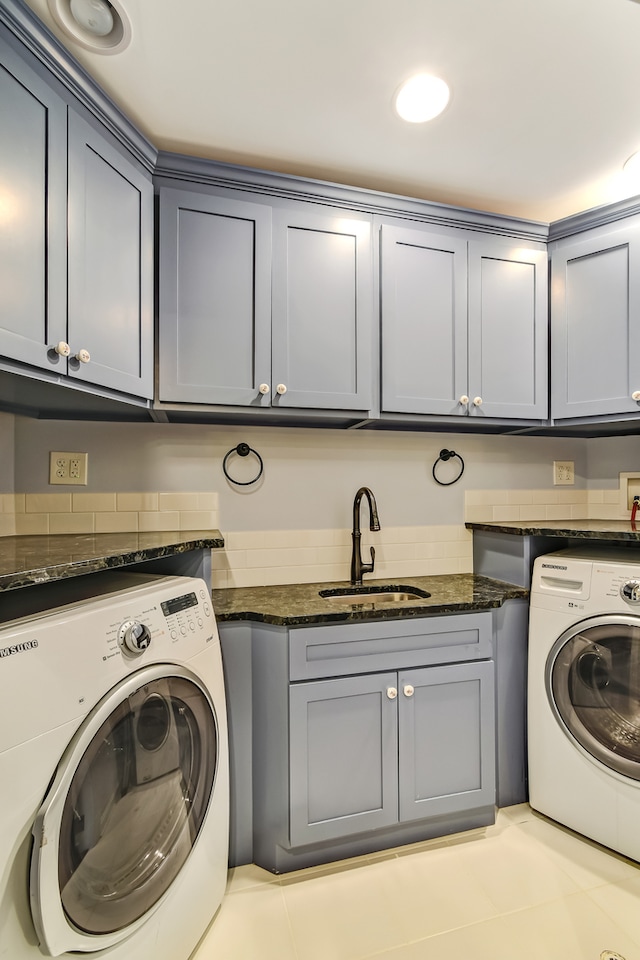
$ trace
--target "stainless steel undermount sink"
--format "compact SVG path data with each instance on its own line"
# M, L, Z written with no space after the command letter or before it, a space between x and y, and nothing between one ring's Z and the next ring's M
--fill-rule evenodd
M397 603L428 599L432 594L413 586L395 585L353 587L349 588L333 588L319 591L319 595L324 599L338 603L356 604L373 603Z

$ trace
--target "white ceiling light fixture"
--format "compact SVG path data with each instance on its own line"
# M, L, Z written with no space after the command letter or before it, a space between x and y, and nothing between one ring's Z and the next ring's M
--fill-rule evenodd
M450 89L446 82L440 78L429 74L418 74L402 84L395 97L395 109L399 116L404 120L411 123L423 123L435 118L445 110L450 98Z
M118 0L47 0L48 7L58 26L80 46L95 53L108 54L118 53L127 47L131 39L131 24Z

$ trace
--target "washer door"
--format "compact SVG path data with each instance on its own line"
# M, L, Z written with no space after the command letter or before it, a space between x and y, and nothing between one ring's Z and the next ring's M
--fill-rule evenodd
M207 691L192 672L178 666L159 664L142 669L114 688L89 714L63 755L53 782L37 816L33 829L34 841L31 868L31 902L33 918L42 948L52 957L68 951L99 951L128 937L150 916L182 869L201 830L214 788L218 753L217 725L214 709Z
M546 684L549 699L556 716L566 733L590 758L605 766L609 772L640 781L640 618L612 615L589 619L576 624L559 637L547 659Z

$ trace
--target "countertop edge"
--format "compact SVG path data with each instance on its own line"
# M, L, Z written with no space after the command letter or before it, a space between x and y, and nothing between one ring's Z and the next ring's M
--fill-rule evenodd
M151 560L174 556L194 550L216 549L224 546L224 539L218 530L203 531L159 531L78 535L72 534L25 536L0 538L0 555L3 545L13 548L15 556L12 560L14 570L0 575L0 593L126 566ZM27 558L31 554L42 559L38 565L30 566ZM57 555L53 555L52 547L55 543Z

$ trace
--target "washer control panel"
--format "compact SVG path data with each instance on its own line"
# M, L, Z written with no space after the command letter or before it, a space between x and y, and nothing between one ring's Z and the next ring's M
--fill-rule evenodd
M170 637L174 641L200 630L204 627L206 622L212 618L211 606L206 590L202 589L183 594L162 602L161 609L166 619Z

